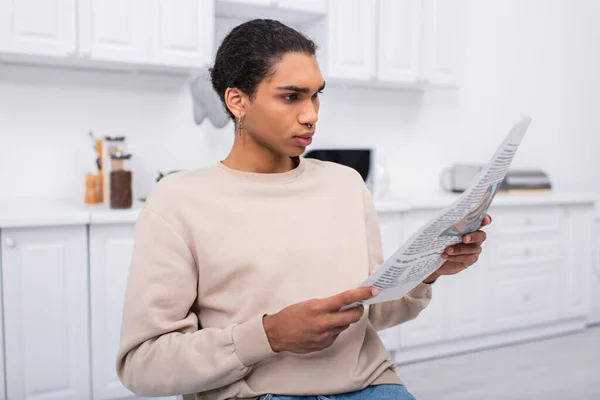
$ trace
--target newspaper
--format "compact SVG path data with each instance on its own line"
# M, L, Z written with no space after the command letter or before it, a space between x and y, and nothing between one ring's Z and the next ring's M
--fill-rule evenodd
M531 117L524 117L515 124L490 161L478 174L470 185L453 204L443 209L415 233L359 287L374 286L380 290L379 295L374 298L349 305L345 309L361 304L370 304L399 299L425 279L446 261L440 256L448 246L462 242L462 236L478 230L517 151L523 137L531 121Z

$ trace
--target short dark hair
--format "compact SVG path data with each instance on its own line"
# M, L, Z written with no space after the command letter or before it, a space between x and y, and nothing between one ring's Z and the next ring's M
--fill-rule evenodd
M295 52L310 55L315 55L317 47L313 41L294 29L278 21L269 19L254 19L236 26L223 40L216 54L214 66L209 69L213 88L219 96L228 114L235 122L235 116L228 110L224 97L227 87L234 87L241 90L253 100L258 86L264 79L273 74L273 67L287 52Z

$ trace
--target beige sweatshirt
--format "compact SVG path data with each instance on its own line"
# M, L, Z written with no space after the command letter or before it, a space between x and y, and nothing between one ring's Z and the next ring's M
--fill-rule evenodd
M352 169L340 165L300 157L298 166L289 172L270 174L247 173L231 169L220 163L212 167L169 175L157 184L139 217L125 298L120 347L117 362L118 375L127 388L142 397L197 393L197 399L254 398L267 393L295 395L333 394L358 390L373 384L400 383L388 354L375 331L415 318L427 305L431 297L430 285L420 284L402 299L365 307L364 317L341 334L330 348L309 354L275 353L271 349L262 324L263 315L276 313L287 306L313 298L324 298L358 286L383 260L377 217L369 192L359 174Z

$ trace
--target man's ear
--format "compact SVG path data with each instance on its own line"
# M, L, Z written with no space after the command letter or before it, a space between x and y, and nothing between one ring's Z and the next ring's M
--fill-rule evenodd
M248 101L247 95L237 88L227 88L224 97L227 107L232 114L237 118L246 114L246 105Z

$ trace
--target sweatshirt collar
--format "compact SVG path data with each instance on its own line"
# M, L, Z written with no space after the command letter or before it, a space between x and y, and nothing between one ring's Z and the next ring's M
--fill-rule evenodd
M294 158L297 162L297 166L291 170L280 173L262 173L239 171L226 166L222 162L218 162L217 165L218 169L232 178L244 181L272 184L279 184L288 183L297 179L302 175L306 167L305 159L300 156Z

